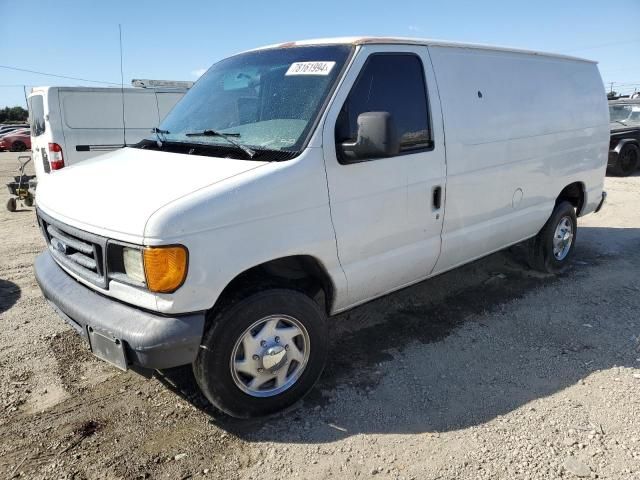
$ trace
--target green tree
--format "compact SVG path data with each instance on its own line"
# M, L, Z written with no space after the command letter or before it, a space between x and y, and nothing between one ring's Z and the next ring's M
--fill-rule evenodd
M6 107L0 110L0 123L10 123L25 122L28 118L28 111L22 107L18 106L13 107Z

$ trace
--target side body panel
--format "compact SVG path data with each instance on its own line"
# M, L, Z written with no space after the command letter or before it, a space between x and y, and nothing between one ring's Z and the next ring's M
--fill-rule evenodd
M125 89L124 100L120 89L115 88L107 89L87 89L83 90L61 89L59 95L59 109L64 139L65 164L69 165L120 148L124 145L133 145L149 135L152 128L157 126L167 112L182 97L184 93L168 93L142 89ZM123 120L123 103L125 116Z
M581 182L587 201L580 215L593 211L600 200L607 158L608 132L608 111L603 85L595 63L510 52L446 47L429 47L440 91L447 144L447 192L442 253L434 273L444 271L535 235L549 218L557 197L565 186L574 182Z

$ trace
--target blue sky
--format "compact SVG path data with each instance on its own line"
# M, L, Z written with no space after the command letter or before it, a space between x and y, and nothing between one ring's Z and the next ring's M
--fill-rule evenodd
M120 82L118 23L122 24L124 48L124 76L126 85L133 78L196 80L198 73L216 61L233 53L261 45L290 40L342 35L388 35L411 36L494 44L569 54L599 60L603 81L624 84L618 90L627 91L640 90L640 0L592 1L557 0L515 1L403 1L352 1L318 0L313 2L272 0L259 2L217 1L112 0L108 1L52 0L0 0L0 64L51 73L112 82ZM24 105L23 85L99 85L85 82L60 79L0 68L0 106Z

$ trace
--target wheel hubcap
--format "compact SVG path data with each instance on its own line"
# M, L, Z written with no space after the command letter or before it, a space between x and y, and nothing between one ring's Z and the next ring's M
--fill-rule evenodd
M300 321L287 315L271 315L257 321L244 331L235 344L230 361L230 368L235 385L249 395L257 397L267 397L276 395L285 391L295 384L303 372L309 359L310 343L307 331Z
M569 217L565 216L559 222L555 230L553 242L553 249L554 257L558 260L563 260L568 254L571 248L574 235L573 230L573 225Z
M280 345L274 345L276 346L269 347L261 357L263 368L269 372L275 374L287 361L287 353L284 347Z

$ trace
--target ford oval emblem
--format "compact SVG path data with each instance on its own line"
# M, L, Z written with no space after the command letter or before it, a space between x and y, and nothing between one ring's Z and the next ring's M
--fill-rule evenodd
M58 239L56 238L52 238L51 240L51 244L54 249L63 254L67 254L67 245Z

